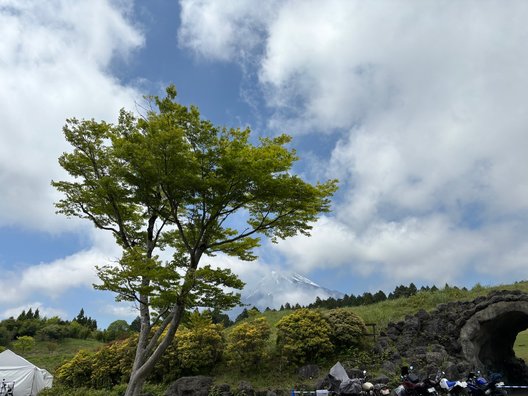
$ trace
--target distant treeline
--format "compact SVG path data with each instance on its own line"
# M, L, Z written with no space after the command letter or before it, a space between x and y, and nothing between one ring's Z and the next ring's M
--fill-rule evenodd
M325 308L329 309L345 307L349 307L373 304L387 300L392 300L404 297L410 297L420 292L433 292L439 289L435 286L423 286L419 289L411 282L409 286L399 285L388 296L381 290L375 293L366 292L361 295L345 294L343 298L336 299L332 297L323 300L317 297L315 302L306 306L309 308ZM283 309L288 309L286 304ZM447 284L444 287L449 288Z
M280 306L279 311L288 310L294 310L302 308L320 308L333 309L338 308L359 306L372 304L388 300L392 300L400 298L413 296L419 292L434 292L440 290L435 286L422 286L419 290L412 282L408 286L402 285L397 286L388 296L381 290L375 293L367 292L357 296L353 294L345 294L343 298L335 298L331 297L327 299L316 298L316 301L306 306L301 306L299 303L295 304L286 303ZM248 310L244 309L242 313L235 319L235 323L241 321L249 316ZM451 287L446 283L443 289L450 289L448 288L459 289L455 286ZM264 311L277 311L268 307ZM259 311L257 307L253 307L249 310ZM464 286L461 290L467 290Z
M57 316L49 318L41 317L38 307L34 312L31 308L27 311L24 310L18 317L12 317L0 321L0 348L12 346L23 338L26 341L45 341L51 343L56 343L66 338L85 339L95 339L106 342L129 337L130 335L139 331L140 321L139 316L129 324L124 320L117 320L111 323L107 329L101 330L97 329L97 321L91 317L87 316L82 308L77 316L71 320L64 320Z
M0 346L7 346L12 342L23 337L31 337L38 340L47 341L57 341L66 338L78 338L82 339L91 338L95 338L95 333L97 333L97 323L95 319L85 316L83 308L79 313L72 321L64 320L56 316L51 318L41 317L38 307L34 312L31 308L27 311L23 310L17 318L12 317L0 321Z

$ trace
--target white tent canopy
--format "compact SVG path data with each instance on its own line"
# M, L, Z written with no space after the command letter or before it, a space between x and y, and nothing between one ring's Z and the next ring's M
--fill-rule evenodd
M52 386L53 376L47 371L36 366L20 356L9 350L0 353L0 381L5 380L7 383L15 381L14 396L32 396L37 395L39 391Z

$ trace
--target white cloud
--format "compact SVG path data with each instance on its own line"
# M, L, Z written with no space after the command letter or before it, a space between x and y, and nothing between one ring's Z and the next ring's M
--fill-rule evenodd
M21 225L41 230L56 230L75 226L75 222L65 222L63 217L54 215L53 203L59 196L50 186L51 179L65 178L56 159L67 147L61 131L66 118L71 117L114 120L120 107L131 108L138 93L132 88L121 85L109 72L115 56L126 57L143 43L143 36L126 18L127 9L116 6L126 4L100 0L88 2L55 1L46 2L34 1L3 1L0 11L0 101L3 105L0 109L0 184L3 192L0 198L0 225Z
M257 7L252 0L245 0L234 2L215 2L196 0L182 0L181 5L181 17L183 21L178 33L178 42L181 47L190 49L199 55L208 58L213 58L224 61L231 61L235 59L244 59L257 47L261 45L260 36L264 31L266 21L270 19L276 10L278 2L274 1L261 2Z
M37 301L33 301L19 306L10 308L0 312L0 319L3 319L11 317L17 318L23 311L27 312L30 308L34 313L38 308L39 312L39 316L42 318L46 317L49 318L57 316L58 317L65 318L67 314L63 310L47 306L41 302Z
M33 295L41 295L55 300L65 292L73 288L85 288L91 291L93 283L99 283L94 266L106 264L110 261L115 261L119 256L119 248L112 242L112 238L106 233L101 234L94 229L93 234L93 245L90 249L81 251L49 263L42 263L24 268L14 269L4 271L0 283L0 289L4 291L0 296L0 304L13 304L18 303Z
M112 317L116 320L123 319L130 321L135 319L139 314L139 310L134 306L128 303L120 302L122 303L108 304L101 308L100 312L108 315Z
M247 13L240 9L217 13L216 24L226 26L220 42L199 30L186 30L206 48L214 43L216 50L200 54L224 60L220 55L255 48L252 59L259 71L261 89L274 113L269 126L299 135L308 133L335 134L337 140L329 163L327 177L340 177L342 188L335 202L335 215L316 224L310 240L300 237L281 243L277 248L291 264L302 263L304 270L320 266L350 268L350 272L367 276L374 271L395 282L423 279L440 284L445 280L456 280L462 271L471 271L478 276L509 281L527 277L528 260L523 236L528 230L528 157L524 154L528 143L528 113L524 110L528 85L528 51L526 47L528 3L521 1L508 2L508 8L498 1L473 2L339 1L291 1L278 3L274 14L264 14L256 24L263 30L260 45L247 45L242 38L245 29L237 30L235 22ZM192 20L182 13L183 28L204 22L212 3L203 1L193 7Z
M213 267L224 268L230 269L235 274L246 284L245 288L250 289L252 286L257 284L260 279L271 272L272 269L265 263L258 259L254 261L245 261L229 256L223 254L219 254L214 257L203 257L201 266L209 264Z

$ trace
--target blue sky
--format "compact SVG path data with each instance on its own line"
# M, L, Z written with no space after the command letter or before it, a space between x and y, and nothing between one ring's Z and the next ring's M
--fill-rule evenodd
M68 148L60 131L67 117L114 120L121 106L133 111L144 94L160 94L168 83L175 83L182 103L198 105L203 116L220 125L250 127L258 135L291 134L301 159L294 170L311 181L339 178L340 188L333 201L333 212L315 224L311 238L295 237L275 245L263 244L257 262L248 264L220 256L214 262L221 266L229 265L250 285L272 269L299 272L325 287L348 293L394 289L398 284L474 286L507 283L528 278L528 155L528 113L526 109L528 57L528 4L524 1L346 1L161 1L94 0L87 2L60 0L0 1L0 234L0 318L16 315L23 309L38 307L45 315L72 319L82 307L103 326L116 319L135 317L129 306L114 303L112 294L93 290L94 266L116 258L119 253L110 236L94 229L90 224L56 215L53 203L60 198L49 182L66 177L56 160Z

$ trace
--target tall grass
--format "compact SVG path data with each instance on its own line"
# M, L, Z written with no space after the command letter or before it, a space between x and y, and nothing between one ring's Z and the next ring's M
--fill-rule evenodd
M13 350L18 354L33 363L38 367L46 369L52 374L54 374L56 369L66 361L72 359L77 352L82 349L89 350L95 350L104 345L102 342L92 339L72 339L68 338L58 342L54 343L46 341L36 342L35 347L28 351L23 351Z

